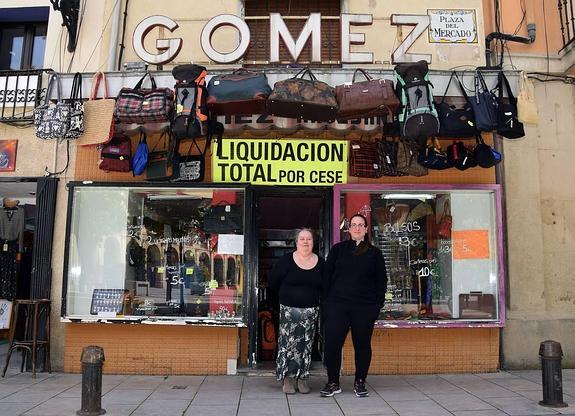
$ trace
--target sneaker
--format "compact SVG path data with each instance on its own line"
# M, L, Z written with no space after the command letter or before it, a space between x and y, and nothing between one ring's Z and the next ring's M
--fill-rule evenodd
M370 395L369 394L365 386L365 381L363 380L356 380L354 384L354 391L357 397L367 397Z
M334 395L334 394L338 394L342 392L339 383L332 382L328 382L325 386L320 392L321 397L330 397Z
M283 385L282 389L285 394L294 394L296 393L295 384L295 379L291 377L285 377L283 381Z

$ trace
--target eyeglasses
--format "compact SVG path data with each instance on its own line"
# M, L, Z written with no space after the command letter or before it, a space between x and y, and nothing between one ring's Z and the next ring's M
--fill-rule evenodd
M364 228L366 225L362 223L352 223L351 225L350 223L350 228Z

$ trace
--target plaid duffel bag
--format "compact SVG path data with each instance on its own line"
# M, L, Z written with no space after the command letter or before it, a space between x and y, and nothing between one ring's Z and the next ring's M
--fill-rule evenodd
M174 105L174 93L172 89L168 88L158 88L154 79L150 73L146 73L133 88L122 88L117 97L114 115L116 122L121 123L135 123L139 124L165 122L170 121ZM145 89L141 87L146 76L150 77L152 89Z

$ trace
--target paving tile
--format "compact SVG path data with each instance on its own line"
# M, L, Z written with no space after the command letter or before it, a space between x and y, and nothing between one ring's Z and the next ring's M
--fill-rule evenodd
M312 392L308 394L302 394L286 395L290 406L294 406L307 405L318 404L335 403L335 398L337 395L333 397L323 397L319 395L319 390L316 391L312 390Z
M523 397L515 397L513 398L486 398L485 401L486 401L498 409L512 416L525 416L534 415L557 414L555 410L542 406L533 401Z
M77 410L81 409L81 400L63 400L58 398L54 398L44 402L33 408L24 413L25 416L60 416L75 415Z
M199 387L205 380L206 376L170 376L164 379L160 387L177 385L178 386L194 386Z
M458 387L480 398L497 397L518 397L519 394L505 388L489 382L482 380L478 379L478 380L466 382L462 382L458 383Z
M397 402L389 401L388 403L397 414L401 416L451 416L451 413L437 404L430 400L421 400L419 401L401 401Z
M131 414L134 416L181 416L190 404L189 400L146 400Z
M334 401L330 403L318 404L298 404L290 405L290 412L291 416L333 416L344 415L341 409ZM350 415L347 413L345 415Z
M240 395L241 393L239 389L232 391L225 391L225 392L213 390L207 391L202 391L201 388L194 397L192 403L195 405L233 405L237 406L240 399Z
M192 404L185 412L184 416L236 416L238 409L238 405L196 405Z
M102 406L103 409L106 410L105 416L127 416L131 415L133 411L139 406L135 404L108 404L106 407Z
M244 377L240 376L207 376L203 382L200 387L200 392L207 391L216 391L220 392L224 391L237 390L241 389L242 385L244 381Z
M457 411L488 410L497 410L488 403L470 394L435 394L428 397L443 407L452 412Z
M261 400L250 400L252 399L241 400L239 406L237 416L251 416L255 415L262 416L289 416L289 411L287 399L271 399L263 401Z
M405 401L422 400L426 400L428 397L416 388L411 386L407 387L401 386L403 387L387 387L374 389L376 393L386 401Z
M103 407L107 406L109 404L138 404L145 400L152 394L153 390L134 389L134 390L119 389L115 389L103 395L102 399Z
M335 400L345 415L398 415L381 397L371 393L368 397L359 398L354 395L339 395L335 396Z
M0 415L19 415L35 407L35 404L29 403L6 403L0 402Z
M412 386L401 376L390 375L386 376L370 376L367 380L367 384L373 387L374 389L382 387L407 387Z
M184 400L191 401L196 395L198 390L198 386L182 386L176 385L171 387L167 386L163 386L157 389L151 394L147 400Z
M521 378L514 378L510 379L502 379L492 380L493 383L510 390L516 392L526 391L533 390L541 390L541 385L529 380Z
M0 400L0 403L16 403L20 402L25 403L39 404L55 396L56 394L52 392L41 392L29 391L29 389L24 389L19 391Z
M458 411L453 413L453 415L458 416L508 416L507 414L501 411L497 410L474 410L472 411Z
M499 372L487 373L476 373L475 376L488 380L500 379L515 378L520 377L522 376L518 375L505 371L497 371Z
M141 389L145 390L158 388L157 387L164 382L164 376L132 376L116 385L116 389L121 389L130 390Z
M242 399L257 399L274 398L279 399L286 396L283 392L281 383L270 377L249 377L244 380L242 390Z

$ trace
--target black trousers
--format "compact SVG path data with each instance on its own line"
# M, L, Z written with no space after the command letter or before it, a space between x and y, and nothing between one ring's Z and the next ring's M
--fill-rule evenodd
M339 382L342 358L342 349L348 332L351 327L352 338L355 355L355 379L365 380L369 369L372 354L371 341L374 325L379 313L379 305L352 305L327 301L324 305L324 329L325 343L324 354L329 382Z

